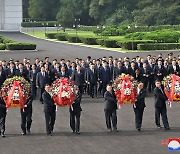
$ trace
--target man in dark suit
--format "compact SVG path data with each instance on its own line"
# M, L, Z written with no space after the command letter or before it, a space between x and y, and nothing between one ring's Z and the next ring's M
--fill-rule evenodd
M158 66L157 64L154 68L154 74L155 80L159 80L162 81L164 76L164 66L162 65L162 61L160 60L158 60Z
M94 64L92 64L91 63L90 68L87 73L87 83L88 83L90 87L89 91L90 89L89 93L92 98L96 97L97 99L97 89L98 75L94 68Z
M149 62L147 65L147 69L149 70L149 74L148 85L148 90L149 92L153 91L155 86L154 81L154 68L153 59L151 58L150 57Z
M78 88L77 89L77 93L73 104L69 107L70 117L70 126L72 130L73 133L77 132L75 133L80 134L80 117L82 109L80 105L81 100L81 96L82 96ZM76 121L75 119L76 117Z
M107 89L106 87L107 90L104 95L105 101L104 110L105 114L106 124L108 131L111 132L112 130L111 123L112 121L113 128L113 132L114 130L116 133L117 129L117 112L116 114L117 106L117 102L116 97L112 89L112 86L111 85L107 85Z
M21 123L22 135L26 135L26 133L27 131L29 135L30 133L30 132L32 121L32 108L33 96L31 93L30 96L27 101L25 105L24 106L24 110L22 109L20 109L21 117Z
M28 72L24 67L22 63L19 63L18 68L20 69L16 69L15 75L18 76L22 77L28 81L30 81L29 78L28 74L30 74Z
M58 74L58 78L69 78L68 72L67 72L65 67L63 66L62 65L61 70Z
M138 93L137 98L134 105L133 105L135 116L135 125L137 130L140 131L141 131L141 127L142 123L143 114L145 106L145 103L146 91L143 87L143 83L141 82L138 84L137 95Z
M53 136L52 135L53 131L56 117L56 106L54 101L50 94L49 95L50 90L50 86L48 85L46 85L45 88L45 90L42 96L44 104L44 111L45 115L46 129L47 135Z
M117 64L118 65L114 67L113 76L114 81L119 75L120 75L124 72L123 69L123 67L121 61L118 61Z
M3 69L1 65L0 66L0 88L6 79L5 71Z
M16 71L15 66L13 62L11 62L9 66L11 66L6 70L7 78L13 78L11 77L15 76Z
M138 77L136 74L136 69L135 62L131 62L131 67L129 69L129 74L133 77L135 78L133 79L137 79Z
M156 86L154 90L155 100L155 122L158 128L161 128L160 121L160 114L162 117L162 119L165 130L169 130L170 129L167 116L166 101L168 100L164 92L164 91L161 86L161 82L158 80L155 81L155 86Z
M40 102L42 102L43 104L42 94L44 91L44 89L45 85L49 83L49 80L48 75L45 71L45 69L43 65L41 68L41 71L37 73L36 82L36 87L41 89Z
M37 74L36 65L32 65L32 70L29 71L29 78L31 85L31 92L33 96L33 99L37 98L36 97L37 92L36 81Z
M149 76L149 71L147 67L147 64L145 63L143 63L143 68L140 68L139 77L140 81L144 83L144 88L147 88Z
M170 65L168 70L169 74L172 74L179 75L179 69L180 69L178 65L177 64L175 59L173 59L172 64L173 65Z
M130 74L130 70L129 63L130 62L126 61L125 60L123 70L124 72L122 73L129 74Z
M0 135L4 138L5 137L4 132L5 134L5 127L6 113L6 105L2 97L1 98L1 93L0 95Z
M104 98L104 92L105 94L107 84L111 83L110 82L110 71L108 65L107 67L107 62L105 61L103 61L103 67L101 67L100 72L100 81L102 84L102 90L103 96Z
M52 82L56 80L58 77L59 72L60 74L60 65L61 64L57 63L56 62L55 67L51 72L52 72Z
M76 69L72 74L71 79L72 77L72 82L73 80L78 87L81 94L82 96L83 92L83 86L85 82L84 78L84 74L81 69L81 66L79 65L77 65Z

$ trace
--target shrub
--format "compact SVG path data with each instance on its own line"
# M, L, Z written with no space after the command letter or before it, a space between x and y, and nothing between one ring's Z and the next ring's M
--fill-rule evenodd
M0 50L5 50L6 49L6 45L1 43L0 44Z
M93 31L97 30L97 26L88 26L80 25L80 27L78 27L78 30L87 31Z
M66 35L66 40L70 41L68 42L77 43L81 43L81 41L78 36L76 38L76 35Z
M92 37L79 37L79 38L82 42L82 43L90 45L97 45L96 40L98 38Z
M96 43L99 45L104 46L104 39L96 39Z
M117 41L115 40L104 40L104 46L110 48L117 48L118 46Z
M21 25L23 27L46 27L44 26L49 27L55 27L55 24L57 24L57 21L39 21L37 22L22 22Z
M57 33L46 33L45 36L50 39L56 39L56 37Z
M180 49L180 43L152 43L154 44L150 43L152 44L138 44L137 46L138 50L167 50Z
M8 50L35 50L36 48L36 44L28 43L21 43L17 42L15 43L7 43L6 46Z
M154 41L152 40L132 40L134 41L130 40L120 40L122 41L118 41L117 44L119 46L124 49L131 50L137 50L137 46L138 44L147 43L154 43Z
M3 41L4 44L9 43L15 43L16 41L10 39L4 38Z
M4 37L2 36L0 36L0 43L3 43Z
M66 36L68 34L64 33L59 33L55 35L56 39L58 39L60 41L67 41Z

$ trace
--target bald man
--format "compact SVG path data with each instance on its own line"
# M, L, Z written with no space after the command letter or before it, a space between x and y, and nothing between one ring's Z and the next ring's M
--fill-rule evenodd
M144 89L144 85L142 82L138 84L137 93L137 98L134 105L133 106L134 111L135 115L135 125L137 130L140 131L141 131L141 128L143 116L144 108L146 107L145 104L146 90Z

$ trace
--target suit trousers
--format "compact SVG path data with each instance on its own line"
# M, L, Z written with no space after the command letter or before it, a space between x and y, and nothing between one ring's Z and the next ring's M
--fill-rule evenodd
M169 125L167 115L167 111L166 106L165 106L161 108L157 108L156 106L155 111L155 122L157 126L161 126L160 123L160 115L161 115L164 127L167 128L169 128Z
M80 130L80 119L81 111L78 112L70 111L70 126L73 131L79 132Z
M134 107L135 119L135 124L136 128L141 128L142 124L143 112L144 112L144 108L145 107L141 108L136 107L135 109Z
M47 134L51 134L49 133L53 132L55 122L56 116L56 111L48 112L49 111L46 112L45 110L45 115L46 129Z
M117 129L117 114L116 110L110 110L104 109L106 122L107 129L112 129L111 124L112 121L113 129Z
M40 98L40 102L44 103L43 102L42 94L43 94L45 90L44 88L45 88L44 86L42 89L41 87Z
M24 111L21 109L21 128L24 133L26 133L26 130L30 130L31 129L32 119L32 110L28 109L30 110Z
M2 115L0 115L0 135L1 133L4 134L5 130L5 126L6 114Z
M92 97L96 96L94 97L97 97L97 83L90 83L90 96Z

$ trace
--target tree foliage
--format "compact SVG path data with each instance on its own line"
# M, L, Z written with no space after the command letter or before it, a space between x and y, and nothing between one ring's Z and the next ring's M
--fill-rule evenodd
M61 23L67 26L74 24L76 17L81 19L80 23L86 25L93 25L102 24L113 25L128 24L132 23L140 25L148 25L171 24L180 24L180 1L178 0L120 0L23 0L25 18L27 15L27 8L29 5L29 16L32 18L41 18L47 20L53 20L57 19Z

